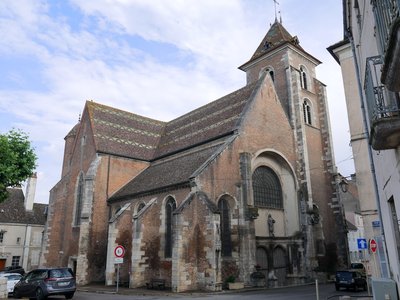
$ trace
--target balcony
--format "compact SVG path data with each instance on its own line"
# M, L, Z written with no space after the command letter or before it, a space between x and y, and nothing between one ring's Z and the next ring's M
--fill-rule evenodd
M378 46L380 49L381 53L384 57L384 64L383 64L381 81L384 83L388 90L395 92L400 92L400 29L400 0L372 0L373 9L374 13L377 33Z
M377 150L396 149L400 144L400 100L399 93L395 93L387 90L385 86L380 83L379 77L382 64L382 58L378 56L367 58L366 67L365 86L364 86L366 97L367 106L371 131L370 138L370 143L373 149Z

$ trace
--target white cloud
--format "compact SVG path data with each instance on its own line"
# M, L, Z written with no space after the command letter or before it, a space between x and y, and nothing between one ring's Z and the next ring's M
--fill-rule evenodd
M0 54L18 63L20 59L36 62L37 73L33 81L35 88L25 85L28 80L19 68L9 70L5 75L22 88L0 89L0 112L13 116L12 124L1 124L1 128L16 126L29 132L40 157L38 170L39 174L37 200L47 202L49 189L60 179L64 137L76 123L86 100L91 99L104 104L162 120L170 120L245 85L245 73L235 69L249 59L268 29L268 23L274 19L273 5L264 1L214 0L195 1L189 0L158 1L132 0L98 0L94 1L71 0L74 16L62 15L62 10L55 16L53 9L64 9L60 3L55 4L51 1L19 1L7 0L0 2ZM341 24L341 15L329 16L306 22L308 15L298 19L299 13L308 13L292 9L289 5L299 6L298 1L288 0L282 5L285 27L294 35L298 35L302 46L313 55L325 62L318 70L321 80L328 85L327 90L330 103L335 145L348 145L348 134L343 135L347 122L343 114L345 110L339 70L334 61L327 63L329 56L325 48L341 38L341 28L332 28L334 24ZM338 146L335 150L338 161L349 156L349 147ZM329 27L317 26L325 19ZM320 7L327 5L321 2Z

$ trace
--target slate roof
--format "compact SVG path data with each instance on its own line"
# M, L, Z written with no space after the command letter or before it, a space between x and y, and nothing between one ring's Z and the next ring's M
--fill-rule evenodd
M272 26L271 26L269 30L251 58L251 60L255 59L259 57L265 53L268 52L284 43L290 43L302 49L299 44L298 40L291 35L283 26L280 22L276 21Z
M358 229L355 225L348 220L346 220L346 222L348 230L353 231L357 231Z
M172 158L154 162L146 169L113 195L109 198L109 202L116 201L137 196L145 192L149 192L161 189L184 184L188 184L191 176L197 170L221 147L221 144L226 140L222 139L219 143L210 147L200 149L196 151L188 151Z
M0 223L11 223L24 224L45 225L46 221L46 210L47 204L33 203L33 211L26 211L24 205L24 195L22 189L18 188L8 188L9 196L6 200L0 203Z
M309 54L301 47L297 36L292 36L285 28L281 23L276 20L271 26L269 30L263 39L253 55L248 62L247 62L238 68L240 69L252 61L255 60L263 55L272 51L284 44L290 44L294 46L298 49L307 54L315 60L320 63L320 61Z

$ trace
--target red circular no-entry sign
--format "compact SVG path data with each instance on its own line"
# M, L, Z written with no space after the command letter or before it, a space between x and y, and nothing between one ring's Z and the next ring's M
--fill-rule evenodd
M377 244L375 240L373 239L371 239L370 242L370 249L372 253L375 253L377 249Z
M115 256L121 258L124 256L125 252L125 250L123 246L121 245L119 245L115 247L114 252Z

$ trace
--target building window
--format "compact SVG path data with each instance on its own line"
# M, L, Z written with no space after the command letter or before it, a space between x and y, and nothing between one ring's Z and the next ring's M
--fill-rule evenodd
M19 246L21 240L20 236L19 238L18 236L16 242Z
M272 67L268 67L266 68L261 70L260 74L259 72L259 77L261 77L264 73L268 73L271 77L272 81L276 80L275 79L274 74L274 69L273 71Z
M166 203L165 208L165 257L167 258L171 258L172 256L173 242L173 212L176 208L175 200L171 197L169 197Z
M81 224L81 219L82 205L83 199L84 185L83 174L81 173L79 177L79 179L77 189L76 198L75 217L75 225L78 226Z
M12 261L11 265L14 266L19 266L20 264L20 256L13 256L12 259Z
M310 103L308 100L304 100L303 105L303 110L304 120L305 124L312 125L312 111Z
M145 203L140 203L138 207L137 212L138 213L145 207Z
M301 86L302 88L307 90L308 88L308 78L307 74L306 69L304 66L300 66L300 74Z
M265 166L261 166L256 169L253 174L252 179L253 187L254 205L258 207L262 207L279 209L283 209L283 204L282 189L279 178L274 171L270 168Z
M4 239L4 236L5 232L4 231L0 231L0 243L3 243Z
M220 227L221 249L221 254L226 257L232 255L232 247L231 234L230 209L228 201L225 199L221 199L218 204L218 206L220 213Z

